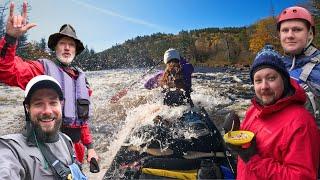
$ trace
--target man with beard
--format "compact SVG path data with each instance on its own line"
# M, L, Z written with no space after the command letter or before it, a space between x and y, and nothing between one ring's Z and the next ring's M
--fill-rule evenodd
M253 132L255 136L251 143L247 146L237 146L229 144L229 147L239 155L237 167L237 179L277 179L281 180L286 179L316 179L319 166L319 159L320 151L319 146L320 136L313 116L303 107L306 100L306 95L304 91L295 80L291 79L284 64L281 60L281 56L268 45L258 53L251 67L250 76L252 82L254 86L255 96L252 100L252 105L249 107L239 129ZM239 124L238 121L232 124ZM236 117L235 120L240 120Z
M46 75L40 75L30 80L26 87L24 104L26 123L26 127L24 132L19 134L11 134L0 137L0 179L12 179L10 180L20 179L27 180L40 179L44 180L49 179L66 179L70 178L79 179L87 179L82 173L76 161L73 150L71 139L67 136L59 131L62 121L62 106L64 102L64 98L63 93L59 84L54 78Z
M52 60L44 59L40 59L33 61L28 61L16 55L17 43L17 39L27 32L31 28L36 25L32 23L27 23L27 5L24 1L22 15L14 15L14 4L10 3L10 12L6 26L6 36L0 40L0 82L4 83L11 86L17 86L24 89L31 78L40 75L48 75L53 77L61 84L63 92L65 96L65 102L63 108L64 117L63 118L61 131L68 135L72 140L74 145L77 158L82 164L85 153L85 145L87 149L87 161L91 162L92 158L99 159L93 147L93 143L88 122L90 118L90 97L92 92L86 79L85 73L80 69L72 65L71 64L77 54L78 56L84 49L83 43L77 38L74 28L68 24L63 25L58 33L51 34L48 41L48 47L55 52L56 57Z

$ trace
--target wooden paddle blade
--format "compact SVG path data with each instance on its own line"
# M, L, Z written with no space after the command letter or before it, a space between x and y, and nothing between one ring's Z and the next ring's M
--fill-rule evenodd
M111 103L115 103L118 102L119 98L120 99L127 94L128 90L128 89L125 88L125 89L120 90L118 93L113 96L112 97L110 101Z

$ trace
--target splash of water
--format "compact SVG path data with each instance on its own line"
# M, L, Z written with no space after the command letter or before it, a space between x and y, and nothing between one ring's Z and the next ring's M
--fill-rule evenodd
M109 146L109 150L105 153L108 158L106 162L106 167L110 166L111 163L116 154L124 143L126 139L132 130L137 126L142 123L149 123L158 115L160 110L161 110L161 105L157 104L146 104L140 106L133 110L129 112L127 117L125 121L125 124L121 130L118 134L118 135ZM143 112L145 113L140 113Z

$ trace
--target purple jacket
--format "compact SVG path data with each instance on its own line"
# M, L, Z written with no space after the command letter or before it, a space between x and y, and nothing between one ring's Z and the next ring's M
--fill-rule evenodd
M164 72L165 71L160 71L158 72L145 82L144 86L145 88L150 90L156 88L160 86L160 78L163 76Z
M186 87L185 91L191 92L192 83L191 80L191 76L194 71L194 69L193 65L187 62L187 60L181 57L180 63L182 67L184 76L184 82ZM154 75L154 76L147 80L144 86L147 89L151 89L159 87L160 84L159 83L161 77L163 76L164 72L165 71L159 71L159 72Z
M192 73L194 72L194 68L192 64L187 62L187 60L181 57L180 63L183 69L184 79L185 85L186 87L185 91L191 92L192 83L191 78Z

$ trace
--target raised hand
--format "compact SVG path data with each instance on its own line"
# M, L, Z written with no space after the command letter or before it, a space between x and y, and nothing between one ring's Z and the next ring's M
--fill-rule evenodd
M8 17L6 28L6 33L11 36L17 38L21 36L27 32L31 28L36 26L36 24L32 23L28 23L27 25L27 4L26 0L23 4L23 10L21 15L14 15L14 8L15 6L13 2L10 3L10 13Z

